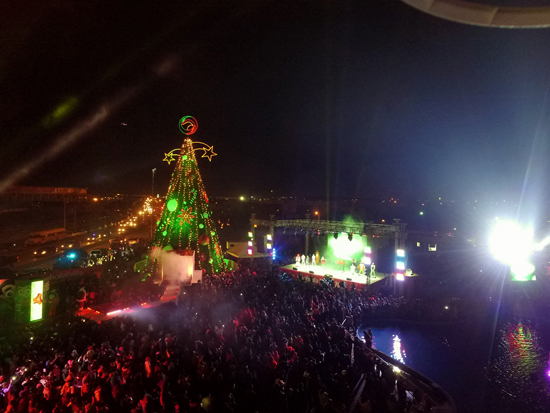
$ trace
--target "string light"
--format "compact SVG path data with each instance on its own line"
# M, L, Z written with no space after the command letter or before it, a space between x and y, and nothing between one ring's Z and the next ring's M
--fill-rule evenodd
M193 142L190 138L186 138L181 148L165 153L165 161L169 163L174 160L177 162L173 172L166 199L166 207L162 209L162 214L157 227L154 246L156 252L170 245L173 249L195 249L195 267L216 273L225 270L225 263L213 220L209 208L209 202L198 167L194 151L204 150L202 157L210 159L216 155L213 151L213 147L202 142ZM194 118L187 116L180 119L180 131L186 135L191 135L197 130L198 124ZM203 145L195 149L193 145ZM200 243L199 239L202 235L201 240L208 240Z

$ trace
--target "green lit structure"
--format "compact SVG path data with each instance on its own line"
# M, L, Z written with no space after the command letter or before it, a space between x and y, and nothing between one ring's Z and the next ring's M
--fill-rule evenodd
M171 151L171 157L177 156L177 162L171 179L162 213L157 225L154 242L154 259L159 256L161 250L193 250L195 254L195 269L204 269L208 273L218 273L225 270L225 264L222 251L219 244L217 232L209 206L209 200L200 175L195 154L195 150L204 150L202 157L210 159L214 155L212 147L200 142L194 142L186 136L178 155ZM180 120L180 130L187 136L195 132L198 125L193 117L185 117ZM203 146L198 148L192 146L197 143Z

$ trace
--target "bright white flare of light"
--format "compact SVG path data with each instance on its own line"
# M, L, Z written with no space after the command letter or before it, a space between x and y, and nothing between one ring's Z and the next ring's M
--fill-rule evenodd
M527 280L527 277L532 274L535 270L535 266L529 262L527 261L523 261L525 262L519 262L512 265L511 270L515 279L519 281L523 280Z
M363 250L363 245L359 236L354 236L351 241L347 237L341 236L337 239L331 238L328 244L332 247L335 257L340 259L349 260L355 254Z
M516 223L508 221L503 221L499 220L495 226L489 240L489 248L492 255L498 260L507 265L512 265L519 262L523 262L527 260L533 251L535 247L533 243L533 233L531 229L522 228Z
M546 237L543 241L540 242L535 245L535 250L538 251L542 251L546 246L550 244L550 237Z

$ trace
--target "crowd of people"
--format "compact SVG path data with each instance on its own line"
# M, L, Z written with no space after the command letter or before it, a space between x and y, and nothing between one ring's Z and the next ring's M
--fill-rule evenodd
M343 413L352 410L360 412L433 412L431 400L421 391L408 391L405 381L388 365L374 357L367 344L357 336L356 331L365 312L388 305L399 307L407 303L399 298L369 297L365 292L351 291L328 285L288 279L268 271L248 269L214 276L205 275L202 283L183 290L178 301L98 324L72 315L36 326L0 332L0 412L84 412L89 413L110 412L133 413L169 412L297 412ZM364 389L358 396L355 391L360 378L365 382Z

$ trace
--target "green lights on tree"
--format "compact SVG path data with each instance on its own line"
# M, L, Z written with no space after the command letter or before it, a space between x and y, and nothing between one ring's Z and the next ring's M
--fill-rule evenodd
M175 199L170 199L166 204L166 208L171 212L175 211L177 209L178 203Z
M176 164L167 193L165 208L163 208L161 218L157 224L154 246L156 250L165 249L169 246L175 250L182 249L190 249L195 251L195 269L203 269L211 273L217 273L225 270L225 263L208 203L208 198L199 171L195 154L194 142L187 137L179 151L179 155L175 160ZM195 132L197 128L196 121L190 117L184 117L180 122L180 129L184 134L189 135ZM211 158L209 151L212 147L200 142L204 151L203 157Z

